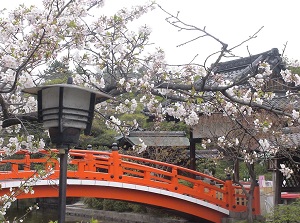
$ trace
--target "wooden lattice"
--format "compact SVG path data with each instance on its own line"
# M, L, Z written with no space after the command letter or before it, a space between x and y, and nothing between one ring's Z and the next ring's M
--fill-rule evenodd
M284 158L285 159L281 159L279 163L282 164L283 164L293 170L294 173L288 178L282 176L281 187L281 192L300 192L300 175L299 166L292 161L292 160ZM296 161L300 161L299 157L295 159L299 159Z

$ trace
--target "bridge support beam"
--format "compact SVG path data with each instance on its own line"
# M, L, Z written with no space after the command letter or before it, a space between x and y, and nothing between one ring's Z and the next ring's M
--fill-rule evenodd
M131 202L136 202L166 208L190 215L199 218L199 222L210 221L210 222L221 223L223 218L229 217L228 215L210 208L206 204L206 206L201 205L184 200L169 196L161 194L159 194L137 190L123 188L119 188L107 186L100 187L88 185L68 185L67 197L86 197L101 198L110 199L123 200ZM23 193L18 196L18 199L25 199L37 197L58 197L58 192L57 187L51 185L47 186L35 186L34 191L35 189L35 194L27 194ZM3 191L3 194L10 189L8 188Z

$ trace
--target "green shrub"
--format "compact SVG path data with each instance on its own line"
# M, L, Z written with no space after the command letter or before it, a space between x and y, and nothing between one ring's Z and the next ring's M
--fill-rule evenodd
M98 223L100 222L96 219L93 219L93 217L90 221L90 223Z
M123 212L127 212L143 213L147 213L147 209L145 205L134 203L123 201L107 199L91 198L85 198L84 200L84 204L85 204L90 208L101 210L112 211Z
M110 211L114 211L115 209L114 210L114 205L115 201L113 200L105 199L103 202L103 210Z
M129 208L128 202L122 201L114 201L114 210L118 212L122 212L131 211L130 206Z
M134 212L137 213L147 213L147 209L145 205L138 204L134 203L128 203L129 208Z
M299 216L300 210L300 199L299 199L294 202L288 205L279 205L275 207L271 214L266 217L271 220L272 220L273 223L295 223L300 222L300 214Z
M85 204L90 208L98 209L99 210L103 210L103 200L105 199L93 198L85 198L84 201Z
M193 188L193 183L190 182L185 180L179 179L179 183L191 188Z

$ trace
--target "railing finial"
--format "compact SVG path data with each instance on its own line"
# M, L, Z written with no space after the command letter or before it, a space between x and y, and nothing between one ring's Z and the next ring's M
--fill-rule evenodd
M226 180L231 180L231 174L227 174L226 176Z
M117 143L113 143L112 146L112 151L118 151L118 148Z

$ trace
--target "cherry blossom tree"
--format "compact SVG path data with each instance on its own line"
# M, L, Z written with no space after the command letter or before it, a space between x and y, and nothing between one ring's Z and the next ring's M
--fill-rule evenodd
M0 28L0 65L1 69L0 82L0 105L1 111L0 128L1 132L0 145L5 152L2 158L12 155L22 149L26 149L33 153L45 147L44 138L32 133L29 127L36 123L36 98L22 94L21 89L45 83L46 78L43 70L54 61L58 60L67 66L74 67L78 72L74 76L75 83L106 91L114 95L121 94L123 90L118 89L117 85L120 78L133 75L140 63L139 55L147 45L150 32L147 26L141 27L138 32L132 32L125 26L153 8L153 3L143 6L138 6L131 9L121 9L115 15L110 17L104 16L94 17L94 13L101 9L103 5L103 0L81 1L45 0L41 9L35 6L21 5L12 11L1 9ZM3 208L0 214L5 214L6 210L14 200L14 196L2 197ZM111 92L115 89L115 93Z
M233 46L228 45L207 31L206 27L201 28L188 24L181 20L178 14L174 15L162 9L168 15L167 22L181 31L199 31L199 36L185 42L181 46L202 38L211 38L220 45L220 50L207 57L204 65L190 63L179 67L182 69L165 76L155 85L157 89L163 89L164 97L171 101L167 107L153 106L154 111L158 113L157 108L168 114L182 121L191 126L198 124L200 115L210 117L222 113L223 120L219 119L220 127L224 120L231 122L229 129L223 130L223 135L217 134L211 134L209 139L203 140L202 148L208 145L217 145L224 155L235 161L244 161L248 169L251 181L250 193L245 192L248 200L248 221L252 222L254 218L251 214L253 188L257 185L254 164L263 161L271 161L275 157L284 157L288 158L297 165L297 158L299 157L298 144L289 134L299 132L299 97L298 93L300 76L285 68L299 67L299 61L286 61L281 57L269 64L265 57L255 57L249 62L248 66L233 77L218 71L226 57L235 57L234 50L255 38L263 27L247 39ZM287 180L294 171L282 163L279 170ZM206 63L213 55L216 59L208 67ZM275 72L278 67L283 68L280 72ZM250 50L248 57L252 56ZM237 178L236 183L240 184ZM271 50L268 55L272 54Z
M300 76L287 69L280 72L276 83L287 89L284 94L278 94L265 86L274 78L274 67L263 60L256 65L249 63L248 71L235 78L228 78L218 71L218 66L228 57L235 57L234 50L239 47L244 47L247 42L257 37L261 29L240 43L230 46L217 37L207 31L206 27L200 28L186 23L180 19L179 15L173 15L154 3L134 7L121 9L111 16L101 15L103 0L43 0L43 7L21 5L13 11L2 10L0 21L0 62L1 72L0 81L1 131L8 134L0 138L0 144L8 156L24 148L34 152L44 147L45 143L42 137L35 137L25 128L27 123L36 122L36 102L34 98L22 93L21 89L43 84L47 78L42 71L54 61L57 60L73 71L74 84L83 86L105 92L115 97L117 101L97 101L96 112L103 117L109 117L106 125L125 134L128 130L128 124L118 119L118 114L134 112L141 103L154 118L156 122L162 122L167 115L181 121L192 127L198 124L200 115L209 116L219 112L232 122L232 129L221 136L213 136L206 142L213 143L234 159L246 162L250 174L252 191L248 194L249 220L253 220L251 216L251 193L254 189L256 178L252 165L260 160L268 160L279 154L293 158L296 145L286 136L285 131L298 128L300 119L298 103L299 96L297 91L300 83ZM151 29L145 24L137 32L128 28L130 23L156 7L164 12L170 25L182 31L196 31L200 35L180 45L181 47L192 42L199 41L203 38L210 38L218 44L220 50L208 56L203 64L191 63L173 66L167 63L163 49L148 51L147 47L150 43ZM292 172L288 167L282 166L281 172L288 177ZM142 95L141 99L123 97L128 93ZM280 99L286 102L284 107L275 106L273 102ZM296 67L300 65L294 62L287 65ZM215 58L212 64L207 63L213 58ZM138 122L133 122L136 127Z

